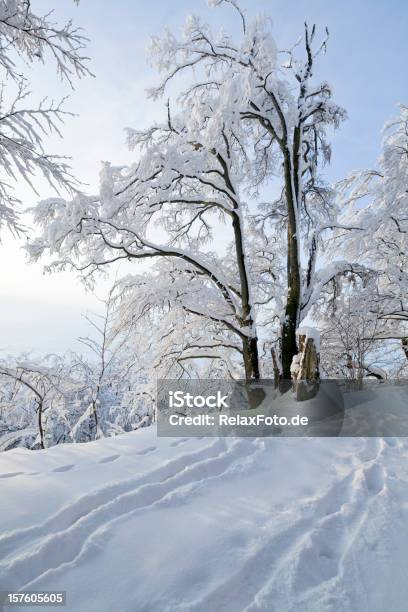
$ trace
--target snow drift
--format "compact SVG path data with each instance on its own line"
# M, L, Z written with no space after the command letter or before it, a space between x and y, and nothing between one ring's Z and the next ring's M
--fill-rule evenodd
M405 612L408 595L408 444L404 438L223 439L219 438L193 438L159 439L153 426L134 433L81 445L65 445L42 451L13 450L0 456L0 478L2 494L0 501L0 589L63 590L67 591L67 609L80 612L220 611L336 611Z

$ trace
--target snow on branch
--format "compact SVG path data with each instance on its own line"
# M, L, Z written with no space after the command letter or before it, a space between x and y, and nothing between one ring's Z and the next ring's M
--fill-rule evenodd
M16 234L24 230L19 220L21 202L14 193L14 186L21 176L36 192L35 180L39 174L43 176L52 189L73 192L78 189L78 185L71 173L67 158L47 153L44 144L45 137L51 134L61 135L61 123L72 114L64 109L65 99L58 102L46 98L37 105L30 104L28 100L31 94L27 79L22 73L18 59L26 63L40 62L45 64L53 59L59 76L73 87L74 77L80 78L92 74L86 64L88 59L82 53L87 41L82 32L69 21L62 27L50 20L52 13L42 16L33 14L29 0L15 0L11 2L2 2L0 6L0 65L5 75L0 93L0 160L2 171L0 175L0 229L4 225Z

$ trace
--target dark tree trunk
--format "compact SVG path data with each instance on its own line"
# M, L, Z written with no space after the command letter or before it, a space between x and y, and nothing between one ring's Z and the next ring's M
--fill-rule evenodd
M285 311L285 320L282 326L281 337L282 375L284 379L290 379L292 374L290 370L293 358L297 353L297 345L296 332L298 324L300 303L300 266L298 250L298 242L296 216L297 212L297 201L294 189L298 179L292 175L289 151L285 157L284 169L285 171L285 189L287 202L288 214L287 249L287 295Z
M272 347L271 352L273 366L274 378L274 384L275 388L278 388L281 377L280 375L280 371L276 354L274 347L273 349Z
M243 340L243 353L245 372L245 377L247 381L256 380L260 378L259 366L258 343L256 336L255 338L249 338Z
M40 437L40 447L41 449L45 449L44 438L44 432L42 420L43 412L43 402L42 400L38 400L38 425Z
M94 424L94 428L93 426L94 431L93 436L94 440L96 440L98 431L98 420L97 403L99 398L100 388L98 385L97 389L96 398L93 400L92 405L92 416Z
M234 213L232 223L235 240L235 247L237 263L240 281L242 312L242 322L245 329L254 332L255 327L254 323L250 293L250 280L248 274L242 229L239 214ZM246 380L256 380L260 379L258 345L258 337L255 335L248 338L243 338L243 351L245 374ZM230 189L233 190L232 183L227 183Z

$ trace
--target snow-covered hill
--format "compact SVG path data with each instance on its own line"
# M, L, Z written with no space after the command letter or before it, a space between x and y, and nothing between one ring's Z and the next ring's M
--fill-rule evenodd
M154 427L130 434L83 445L66 445L39 452L16 450L0 455L0 589L54 589L67 591L67 610L80 612L259 611L406 612L408 597L408 442L401 438L285 439L157 439Z

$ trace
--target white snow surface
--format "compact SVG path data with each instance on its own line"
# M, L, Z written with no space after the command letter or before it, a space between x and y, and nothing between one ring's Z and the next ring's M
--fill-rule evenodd
M154 426L132 433L87 444L58 446L44 451L13 450L0 455L0 589L59 590L67 591L67 610L80 612L259 611L406 612L408 597L408 441L404 438L288 438L284 439L158 438Z

